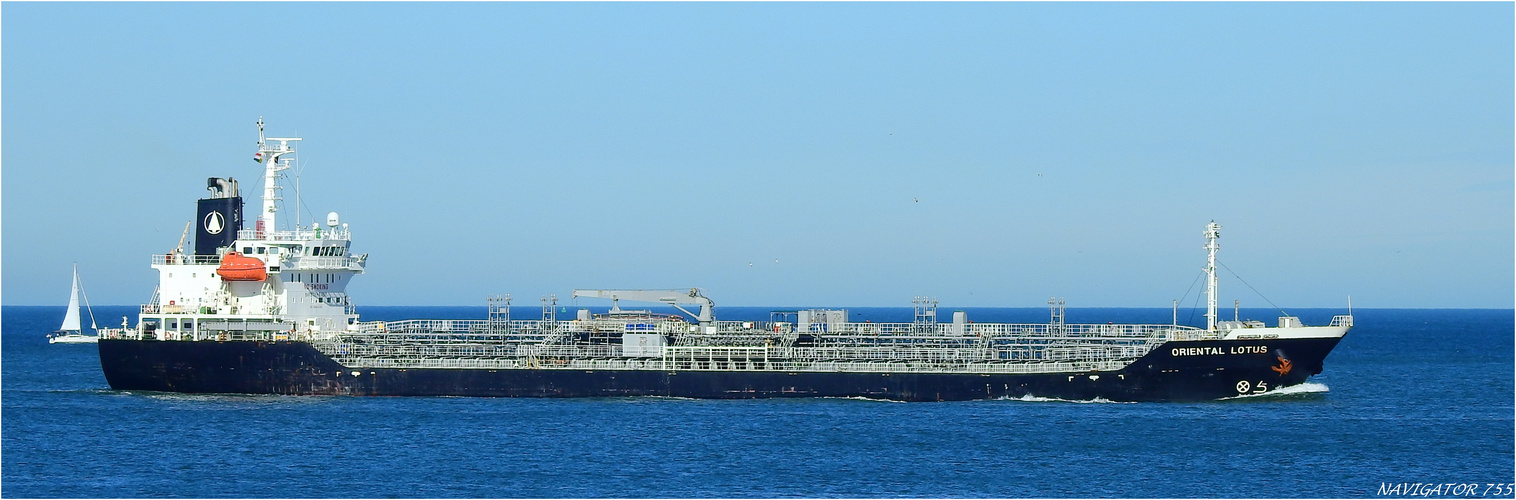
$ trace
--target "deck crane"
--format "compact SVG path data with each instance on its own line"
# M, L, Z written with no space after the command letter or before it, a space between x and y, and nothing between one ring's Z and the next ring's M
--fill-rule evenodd
M573 290L572 297L610 298L614 301L625 300L668 304L685 313L696 318L701 326L710 326L714 322L713 313L714 303L702 294L700 290L696 288L684 290ZM700 305L699 313L693 313L679 305Z
M176 247L169 252L168 257L168 263L179 263L182 259L184 250L183 248L186 241L189 230L194 221L192 220L187 221L178 243Z

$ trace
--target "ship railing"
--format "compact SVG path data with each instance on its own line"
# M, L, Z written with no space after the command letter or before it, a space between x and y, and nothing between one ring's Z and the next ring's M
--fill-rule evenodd
M173 254L155 254L151 255L151 265L218 265L221 260L221 255L208 255L180 254L177 253Z
M1096 360L1145 354L1163 342L1150 339L1093 341L1086 339L1047 342L1029 341L1013 341L1008 341L971 345L941 346L869 346L793 348L790 357L807 358L876 359L972 359L976 358L1002 360L1013 359L1083 359Z
M1069 344L1074 345L1141 345L1161 341L1164 337L1160 335L1139 337L1095 337L1073 336L1001 337L986 338L972 337L860 337L832 336L822 337L814 341L817 347L864 347L881 349L930 348L935 349L965 347L984 347Z
M620 345L599 344L601 345L574 346L564 345L524 345L516 347L515 351L518 355L548 358L569 358L610 357L621 356L623 351Z
M1172 329L1172 325L1115 324L977 324L969 323L966 330L972 335L988 337L1021 336L1054 336L1108 338L1142 338L1152 336L1156 333Z
M1337 327L1350 327L1354 326L1353 321L1353 315L1335 315L1328 326Z
M495 357L528 357L562 359L581 358L622 357L622 346L616 345L564 346L500 342L448 343L421 343L413 342L388 344L365 342L354 342L352 337L345 336L320 343L316 347L323 352L335 357L349 357L411 359Z
M174 342L207 341L264 341L268 342L289 341L298 341L316 343L321 341L329 335L304 331L246 330L222 330L216 329L186 330L177 330L157 329L145 331L134 328L97 329L100 338L131 340L148 340Z
M838 323L810 332L820 342L838 342L846 344L959 343L963 342L1021 340L1033 342L1073 341L1108 342L1138 342L1171 339L1196 339L1206 337L1207 332L1193 327L1168 325L1048 324L938 323L933 330L922 331L913 323ZM596 331L617 331L618 322L569 320L563 321L531 320L406 320L383 322L365 322L357 329L364 332L463 333L508 329L520 332L552 333ZM757 336L772 335L772 323L732 321L715 322L715 333L689 332L682 330L694 325L676 321L659 321L657 331L666 334L690 334L700 337L727 336Z
M827 335L891 335L914 334L941 334L941 330L934 332L928 331L924 332L917 323L864 323L844 322L840 323L818 322L794 325L793 330L800 333Z
M144 305L145 310L149 305L153 313L174 314L193 314L197 311L202 311L201 306L188 304L177 304L172 303L168 304Z
M1218 340L1224 337L1223 333L1219 331L1207 330L1190 327L1179 327L1168 331L1162 339L1168 341L1184 341L1207 340Z
M521 333L544 334L550 332L574 332L587 331L588 325L573 321L513 320L506 321L485 319L481 320L439 320L417 319L412 320L363 322L355 325L354 332L368 334L432 334L443 335L469 333L509 331Z
M346 342L339 339L335 341L312 343L316 348L329 356L338 357L380 358L393 359L451 359L517 357L523 356L515 346L500 344L417 345L393 346L379 346L368 344Z
M346 229L335 228L284 230L275 231L267 230L260 231L256 229L243 229L238 231L237 236L238 240L287 241L306 241L318 239L341 240L350 240L350 231Z
M948 363L857 361L777 361L751 357L739 357L707 359L623 358L592 358L574 359L528 356L520 357L432 358L398 358L368 357L351 353L339 353L332 357L344 366L363 368L499 369L622 370L775 372L858 373L960 373L993 374L1080 373L1117 371L1129 364L1131 359L1090 362L1070 361L1053 362Z
M361 325L366 332L397 334L450 334L484 332L498 324L485 320L404 320L400 321L376 322L368 322Z
M970 345L944 347L906 346L795 347L723 345L666 346L645 355L675 359L785 359L803 362L813 362L821 360L956 363L990 361L1089 361L1140 356L1150 351L1158 342L1112 343L1082 342L1026 344ZM366 357L420 357L529 356L570 359L577 358L643 356L644 350L629 355L620 344L567 345L540 343L540 336L492 331L441 334L431 333L414 334L397 331L381 334L364 334L347 331L332 339L333 343L351 345L346 350Z
M358 322L349 327L348 333L353 334L363 334L376 333L384 329L385 321L361 321L363 322Z
M765 360L769 358L770 347L716 346L665 346L662 350L662 359L666 361L684 359L697 360Z
M606 358L657 358L672 362L751 361L769 361L807 364L824 363L925 363L933 366L971 363L1042 362L1096 362L1114 359L1134 359L1150 352L1151 346L1107 346L1061 347L1016 350L950 349L875 350L819 348L783 348L728 346L667 346L659 350L629 354L619 345L563 346L559 345L512 344L497 342L458 343L393 343L351 342L352 338L344 338L322 343L316 347L335 357L406 359L433 359L487 357L527 357L546 360L564 360Z
M517 332L497 331L466 334L461 333L444 335L438 334L407 334L401 333L369 334L342 332L336 337L337 341L351 343L369 345L387 349L395 349L410 346L468 346L472 345L505 346L532 345L541 342L542 337L540 334Z
M103 339L139 340L141 335L138 330L131 328L104 328L96 330L96 335Z
M937 360L979 360L990 359L990 353L982 347L792 347L788 348L775 348L772 357L781 358L809 360L826 359L861 360L909 360L914 361Z
M281 331L231 330L222 331L204 331L196 340L241 341L299 341L310 342L318 340L320 336L311 332L299 331L293 332Z
M937 323L928 327L914 323L851 323L816 323L809 325L801 325L796 331L826 337L869 336L905 338L1023 337L1053 337L1144 338L1178 328L1191 328L1168 325L1122 324L1060 324L966 323Z
M358 257L340 256L331 257L327 256L315 257L317 256L302 256L294 259L294 265L293 269L307 270L312 269L339 269L362 270L364 259Z

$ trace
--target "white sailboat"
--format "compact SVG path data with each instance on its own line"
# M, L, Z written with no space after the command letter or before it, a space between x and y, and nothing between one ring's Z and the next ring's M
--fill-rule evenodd
M48 336L49 343L97 343L99 338L97 335L86 335L82 333L80 326L79 299L82 291L77 272L77 265L74 266L73 281L70 302L63 322L59 330L54 332ZM85 295L85 307L89 310L91 318L91 330L97 329L91 308Z

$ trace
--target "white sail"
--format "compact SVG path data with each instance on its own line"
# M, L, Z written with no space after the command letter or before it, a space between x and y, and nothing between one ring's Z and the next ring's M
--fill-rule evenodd
M66 315L60 328L60 331L67 331L78 332L80 328L79 299L79 282L77 272L77 268L75 268L73 278L71 296Z

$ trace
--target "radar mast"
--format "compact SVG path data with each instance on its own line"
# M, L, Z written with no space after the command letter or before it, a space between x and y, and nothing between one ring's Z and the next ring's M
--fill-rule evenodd
M260 221L260 229L267 231L273 231L277 229L275 224L277 207L276 203L279 199L277 180L278 173L291 167L291 160L282 157L295 152L290 146L291 142L303 140L299 138L293 138L265 137L263 120L261 116L257 123L259 131L258 151L254 156L254 160L265 166L264 179L264 188ZM278 145L271 145L271 141L277 141Z

